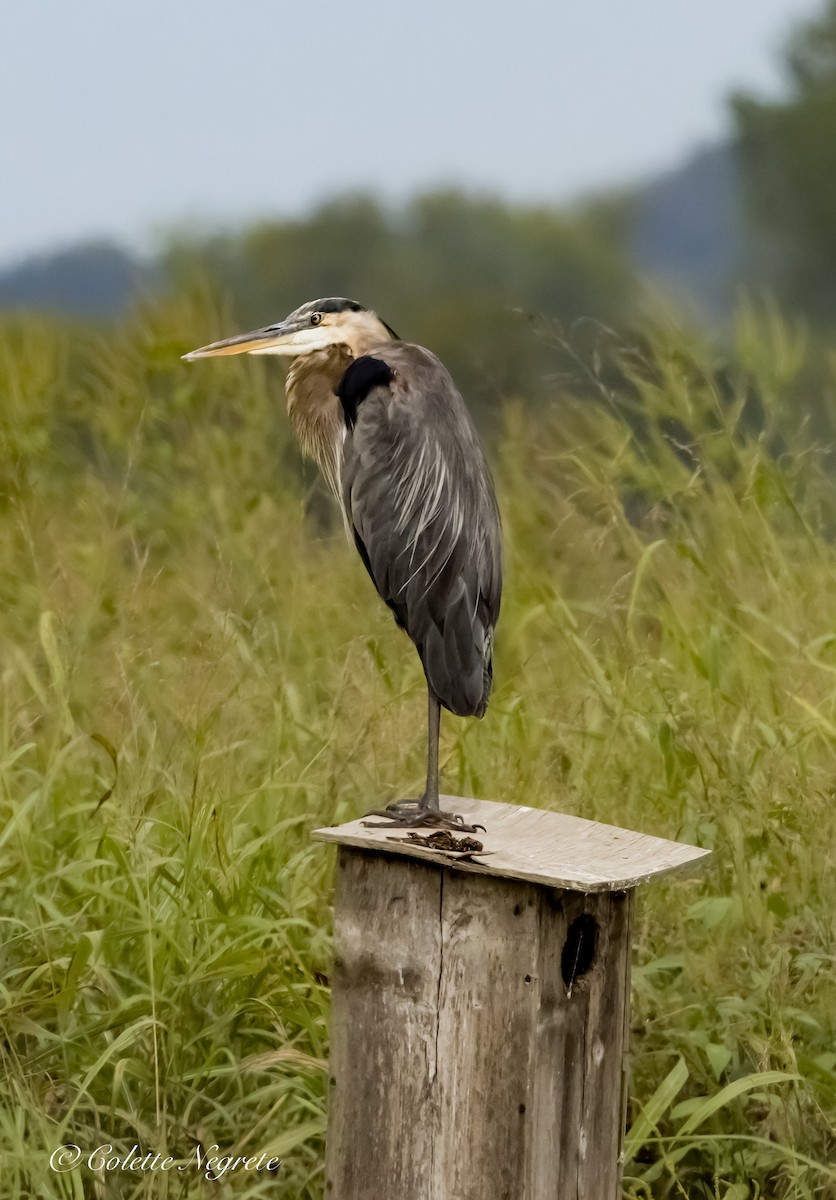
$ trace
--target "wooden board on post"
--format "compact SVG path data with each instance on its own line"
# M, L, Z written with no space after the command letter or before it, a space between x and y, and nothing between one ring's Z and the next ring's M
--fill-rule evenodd
M401 840L405 831L367 828L359 822L317 831L315 837L340 843L336 903L326 1195L330 1200L357 1200L387 1196L416 1200L617 1200L625 1104L632 890L638 883L705 858L704 850L542 810L444 796L442 805L487 828L476 836L492 854L469 863Z

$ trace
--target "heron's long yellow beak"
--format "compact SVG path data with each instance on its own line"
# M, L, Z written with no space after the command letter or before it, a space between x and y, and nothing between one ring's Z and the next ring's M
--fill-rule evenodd
M192 351L182 356L185 361L192 361L200 358L241 354L257 351L269 351L281 353L281 347L286 344L288 331L284 325L266 327L218 341Z
M307 322L288 320L278 324L251 331L201 347L183 356L183 360L190 361L202 358L246 353L257 354L269 354L290 357L294 357L331 344L334 332L323 327L313 327Z

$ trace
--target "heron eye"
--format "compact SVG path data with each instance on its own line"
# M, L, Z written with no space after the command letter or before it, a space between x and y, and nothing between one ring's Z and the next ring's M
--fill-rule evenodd
M322 321L322 313L313 313L310 319L311 325L315 326L319 325Z

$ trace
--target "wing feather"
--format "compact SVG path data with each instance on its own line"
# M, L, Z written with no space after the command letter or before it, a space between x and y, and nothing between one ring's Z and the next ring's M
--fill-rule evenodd
M464 715L485 713L492 675L491 654L501 595L501 532L492 481L468 412L450 377L437 358L421 348L400 343L373 352L392 368L392 383L371 389L357 409L355 420L345 439L341 469L342 503L359 552L378 591L418 648L430 688L449 710Z

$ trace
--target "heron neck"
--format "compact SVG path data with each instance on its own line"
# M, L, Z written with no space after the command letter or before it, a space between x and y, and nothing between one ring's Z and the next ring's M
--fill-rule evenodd
M343 418L337 391L340 382L353 357L346 346L334 346L294 359L288 372L286 390L288 415L303 454L316 462L331 490L339 496L339 458L344 430Z

